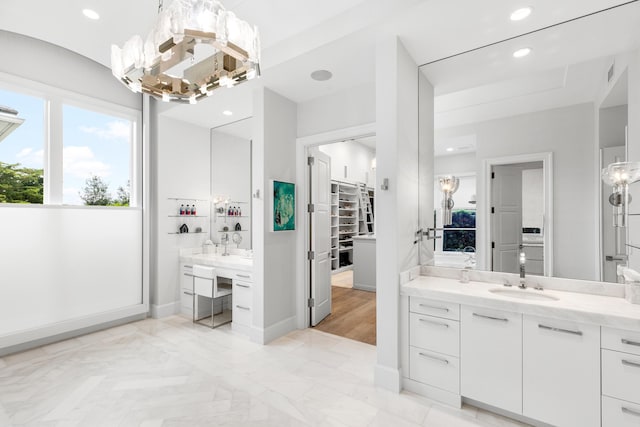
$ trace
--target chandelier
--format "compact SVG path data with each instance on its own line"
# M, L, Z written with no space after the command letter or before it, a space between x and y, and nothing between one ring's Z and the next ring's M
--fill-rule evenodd
M144 41L140 35L132 36L121 48L112 44L111 53L111 66L113 75L125 84L131 91L146 93L167 102L195 103L202 98L211 95L218 87L230 87L260 75L260 42L257 28L237 18L233 12L227 11L218 0L175 0L165 9L161 0L155 26Z

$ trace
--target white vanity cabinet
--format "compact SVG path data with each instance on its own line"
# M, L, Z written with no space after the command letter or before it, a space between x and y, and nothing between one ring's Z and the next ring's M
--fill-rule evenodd
M523 412L524 416L560 427L600 427L600 326L523 315Z
M601 373L602 379L602 427L615 427L640 426L640 332L629 331L602 327L602 369Z
M433 397L445 400L451 400L459 399L459 305L455 304L421 298L411 297L409 307L409 379L415 382L417 389L424 390Z
M461 394L466 397L519 414L522 412L522 314L484 308L461 306L461 327Z

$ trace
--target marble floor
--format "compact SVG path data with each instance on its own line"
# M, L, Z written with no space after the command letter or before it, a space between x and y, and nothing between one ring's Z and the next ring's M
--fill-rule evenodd
M296 331L263 347L231 332L229 325L214 330L191 324L190 319L175 316L159 320L148 319L0 358L0 426L72 427L127 426L151 427L190 426L355 426L506 427L523 425L472 407L464 406L462 410L451 409L410 393L395 394L373 387L373 368L375 361L375 347L311 329Z

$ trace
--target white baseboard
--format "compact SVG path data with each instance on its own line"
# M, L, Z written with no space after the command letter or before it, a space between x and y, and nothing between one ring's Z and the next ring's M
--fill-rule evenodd
M252 340L261 344L267 344L272 341L292 331L297 329L297 316L292 316L277 323L261 330L257 328L253 328L258 331L257 337L252 336Z
M68 320L49 325L0 336L0 356L29 349L93 332L120 324L145 318L148 310L146 304L141 304L134 306Z
M391 368L378 364L375 367L375 385L384 389L398 393L401 391L401 379L400 370Z
M179 314L181 312L180 307L180 301L174 301L174 302L162 305L157 305L153 304L151 305L150 314L152 318L156 319L171 316L175 314Z
M371 292L376 292L376 286L366 285L354 283L353 285L353 289L361 290Z
M402 383L404 389L420 395L445 404L457 408L461 408L462 404L462 397L458 394L453 393L406 378L404 378Z

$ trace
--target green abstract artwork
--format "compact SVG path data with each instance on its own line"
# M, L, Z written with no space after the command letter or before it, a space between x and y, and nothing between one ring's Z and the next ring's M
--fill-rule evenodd
M273 180L273 231L286 231L295 230L295 185L296 184Z

